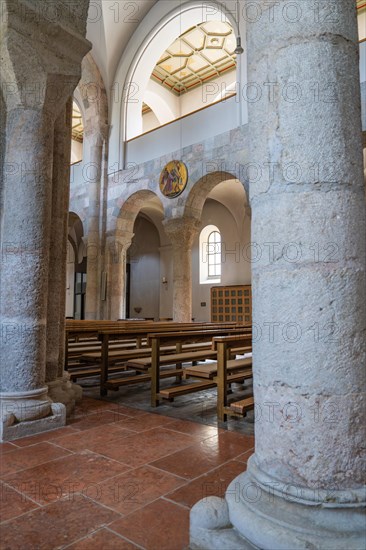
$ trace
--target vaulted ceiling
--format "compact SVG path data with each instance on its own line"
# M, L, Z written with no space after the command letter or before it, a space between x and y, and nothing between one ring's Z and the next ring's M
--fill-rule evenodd
M87 34L87 39L92 42L92 54L101 72L105 84L107 88L112 85L116 70L122 54L133 34L150 10L155 5L158 0L135 0L132 2L129 0L93 0L90 4L88 19Z

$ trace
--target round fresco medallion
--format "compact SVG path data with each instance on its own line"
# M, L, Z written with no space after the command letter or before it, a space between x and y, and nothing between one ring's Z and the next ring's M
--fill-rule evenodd
M161 174L160 179L160 190L164 196L170 198L174 198L180 195L183 191L187 183L188 179L188 173L186 165L182 161L173 160L166 165Z

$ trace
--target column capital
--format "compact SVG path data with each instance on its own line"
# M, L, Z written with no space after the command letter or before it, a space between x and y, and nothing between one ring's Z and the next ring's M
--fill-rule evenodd
M51 20L47 7L38 3L21 0L10 1L6 0L3 3L3 32L5 37L0 50L2 61L0 74L3 97L8 111L18 108L41 110L45 109L56 118L68 98L73 92L80 78L82 57L90 50L91 44L84 36L86 23L86 16L84 24L72 12L75 6L65 11L65 5L61 2L52 2L54 13ZM82 0L78 9L85 10L87 2Z
M191 248L191 247L200 227L200 221L195 218L182 217L184 218L175 218L163 220L164 229L171 242L174 247L183 248Z
M113 246L117 244L126 250L130 247L134 234L133 232L128 232L124 231L120 233L118 231L112 236L107 237L107 246Z

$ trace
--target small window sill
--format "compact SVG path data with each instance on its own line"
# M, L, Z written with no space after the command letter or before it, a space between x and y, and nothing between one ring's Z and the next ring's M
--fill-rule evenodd
M219 278L212 278L208 279L200 281L200 284L216 284L221 283L221 279Z

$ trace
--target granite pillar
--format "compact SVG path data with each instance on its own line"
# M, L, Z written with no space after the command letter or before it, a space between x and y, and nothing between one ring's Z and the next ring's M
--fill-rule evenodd
M108 318L113 321L125 318L126 312L126 267L127 253L132 241L133 233L122 233L124 234L108 238L106 247L107 251L107 264L108 268L107 273L107 288L108 310Z
M255 454L249 459L247 471L234 480L227 489L226 499L208 499L197 504L191 512L191 548L326 549L361 549L365 542L365 493L361 453L364 437L366 338L366 299L365 254L366 220L363 184L356 11L354 0L315 2L304 0L289 11L286 1L277 2L278 10L270 14L269 2L257 2L264 16L248 25L249 82L266 83L261 98L250 105L249 122L251 160L262 176L249 184L252 213L252 241L267 251L252 267L253 315L254 334L253 357L255 412Z
M100 254L101 244L100 235L101 231L100 222L101 210L102 174L102 167L108 130L107 126L101 129L91 128L85 127L84 148L86 155L86 161L89 165L88 174L88 192L89 200L88 223L87 248L88 252L87 259L87 282L86 291L85 314L85 319L98 319L100 307Z
M43 19L36 3L22 2L10 2L6 0L3 4L2 32L5 39L1 42L1 84L6 112L6 143L3 166L3 207L1 223L2 264L1 268L0 303L2 323L1 354L0 426L2 440L9 440L57 427L65 423L65 406L60 403L53 403L47 395L46 366L47 315L51 227L54 124L80 77L80 61L91 45L84 39L87 10L87 3L83 0L68 12L60 11L60 24L53 24Z
M54 401L65 405L67 415L71 414L74 409L76 401L81 399L82 393L81 387L70 382L68 375L64 372L65 350L65 324L66 278L68 215L70 175L71 137L72 98L70 98L55 123L54 130L54 149L52 187L52 211L48 289L47 324L46 382L48 387L48 397Z
M187 323L192 321L192 245L200 226L200 222L193 218L177 218L163 221L165 231L171 242L173 255L173 320L176 322L183 322Z

